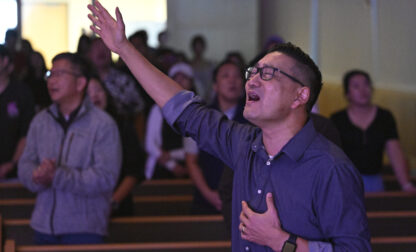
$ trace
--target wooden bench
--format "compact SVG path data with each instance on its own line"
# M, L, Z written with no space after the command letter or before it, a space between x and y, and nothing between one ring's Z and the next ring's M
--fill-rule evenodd
M207 241L222 241L227 240L227 232L221 215L201 216L171 216L139 217L117 218L111 220L109 230L109 235L106 241L110 243L152 242L158 242L162 241L167 242ZM6 238L15 240L17 245L29 245L33 243L33 231L29 226L29 219L17 219L15 220L4 220L4 232Z
M192 195L194 191L193 182L189 179L165 179L163 180L149 180L135 186L133 190L133 194L138 196L163 195ZM36 194L31 192L27 189L20 183L16 182L11 183L0 183L0 199L16 199L35 198Z
M151 196L150 195L134 196L135 208L134 216L175 215L187 215L191 214L190 210L192 201L192 195L157 195ZM380 193L370 193L366 194L365 201L366 208L368 212L377 211L416 211L416 195L404 192L384 192ZM33 198L29 199L4 199L0 200L0 211L5 219L25 219L30 218L35 200Z
M206 242L202 241L190 242L169 242L147 243L104 244L94 245L58 245L42 246L38 245L16 246L13 240L7 240L6 245L5 252L61 252L73 251L80 252L97 252L101 251L112 252L130 251L153 252L230 252L231 242L229 241L212 241Z
M134 216L143 216L166 215L186 215L190 214L192 199L192 195L173 195L169 196L134 196L135 208ZM4 217L6 219L26 219L30 218L34 207L35 199L31 198L32 199L0 199L0 212Z

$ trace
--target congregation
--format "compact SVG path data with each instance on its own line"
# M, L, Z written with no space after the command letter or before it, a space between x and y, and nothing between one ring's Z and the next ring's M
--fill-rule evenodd
M40 245L65 244L104 244L113 218L136 215L135 188L152 180L181 181L189 179L193 183L192 202L189 206L189 216L223 214L222 226L235 251L338 251L371 251L370 236L363 194L386 191L383 156L387 154L389 163L402 191L416 194L409 172L409 166L399 140L399 134L393 114L385 107L373 103L374 86L370 75L362 69L347 69L342 81L347 107L327 118L319 114L316 104L322 85L322 77L318 67L299 47L274 36L255 57L247 62L239 51L230 51L218 62L211 61L205 52L208 43L202 34L196 34L190 41L192 57L165 44L166 31L160 34L160 47L149 47L147 31L141 29L126 38L121 13L117 10L115 20L109 15L97 0L97 6L89 6L92 29L99 36L83 34L79 39L77 52L60 53L53 58L51 69L47 69L42 54L33 50L28 40L20 39L16 30L7 30L4 43L0 48L0 183L18 182L37 196L29 224L33 231L33 243ZM112 51L120 55L115 63L111 56Z

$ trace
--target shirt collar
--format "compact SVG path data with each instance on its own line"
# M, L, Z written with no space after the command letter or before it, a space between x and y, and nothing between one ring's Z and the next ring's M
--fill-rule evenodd
M311 119L308 120L304 127L292 138L289 141L282 149L280 153L284 153L290 157L291 159L296 161L300 159L303 155L303 154L316 136L317 133L314 127ZM265 149L262 140L262 133L257 134L251 146L252 151L256 152L260 149Z

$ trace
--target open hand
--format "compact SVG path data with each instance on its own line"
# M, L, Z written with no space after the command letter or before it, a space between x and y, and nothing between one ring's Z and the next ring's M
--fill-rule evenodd
M244 200L242 203L242 211L240 215L240 222L239 229L241 232L241 237L246 240L262 245L270 247L276 247L281 248L284 242L289 237L288 233L282 230L280 222L277 211L274 205L272 194L268 193L266 197L267 211L262 214L257 213L250 209L248 205Z
M88 14L89 19L92 21L93 25L90 26L91 29L102 38L107 47L114 52L120 54L121 48L128 42L127 38L125 34L125 27L121 13L118 7L117 7L115 12L116 16L116 20L111 16L105 8L101 5L99 1L94 1L95 5L87 5L92 14Z

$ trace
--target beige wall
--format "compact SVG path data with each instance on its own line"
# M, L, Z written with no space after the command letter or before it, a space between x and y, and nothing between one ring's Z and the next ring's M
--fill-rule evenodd
M206 37L208 46L206 54L207 58L217 61L221 60L229 50L240 50L243 54L246 60L249 60L257 54L258 48L258 2L251 0L171 0L167 2L168 4L168 21L169 43L171 46L185 52L191 58L189 47L191 38L196 34L201 33Z
M61 52L68 51L75 52L77 48L78 40L83 31L91 33L89 28L90 22L87 16L89 12L87 8L87 4L91 3L91 0L22 0L23 5L22 9L23 15L22 36L30 40L34 49L40 51L45 57L46 62L50 67L50 62L53 56ZM151 26L161 29L165 28L167 12L166 0L124 0L120 1L108 0L101 0L102 4L109 9L110 13L114 14L115 7L119 6L126 24L126 33L131 34L136 30ZM150 34L155 38L157 34Z
M320 66L325 80L334 83L339 83L345 71L352 68L359 68L369 71L376 82L376 86L388 89L416 92L416 84L414 76L414 71L416 63L416 34L415 30L416 18L414 14L416 7L416 0L378 0L378 32L375 36L378 44L378 50L373 53L371 8L368 0L319 0L319 50ZM263 20L261 33L263 41L267 34L279 33L288 41L292 41L309 52L310 10L311 0L262 0L261 10L262 16L266 16ZM375 63L373 59L378 59Z

